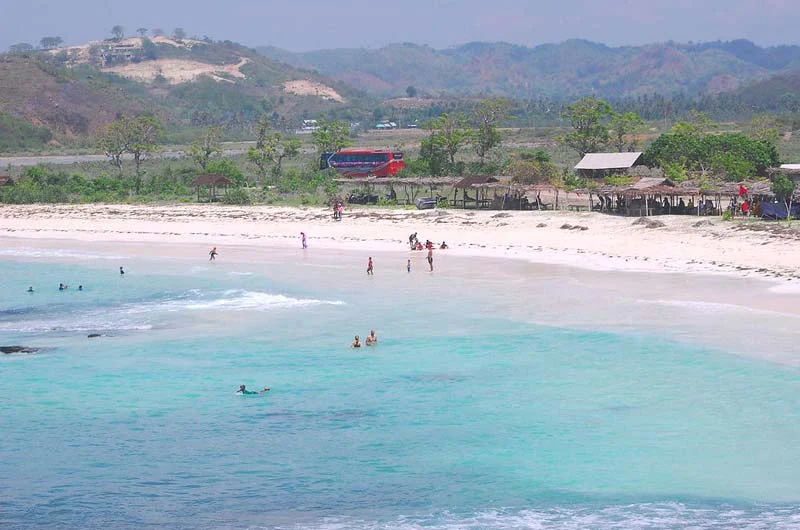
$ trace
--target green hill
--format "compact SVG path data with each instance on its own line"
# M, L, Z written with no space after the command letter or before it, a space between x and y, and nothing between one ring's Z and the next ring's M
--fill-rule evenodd
M545 44L532 48L504 43L471 43L441 50L406 43L392 45L377 49L341 49L293 53L273 48L258 48L265 56L303 68L312 69L379 96L400 96L410 85L429 95L494 95L524 98L573 98L591 93L613 99L657 93L662 95L716 93L733 90L749 82L800 66L800 46L784 46L763 48L745 40L691 44L664 43L641 46L612 47L583 40L570 40L557 44Z
M90 143L97 128L123 114L148 114L157 116L165 123L172 140L182 141L193 128L222 124L232 137L245 134L263 113L271 113L275 126L293 130L304 118L322 114L345 115L365 106L365 96L341 82L264 57L253 50L231 42L176 41L162 37L153 40L134 38L117 41L103 41L57 50L0 55L0 150L35 149L47 143L78 145ZM10 137L22 131L25 142Z

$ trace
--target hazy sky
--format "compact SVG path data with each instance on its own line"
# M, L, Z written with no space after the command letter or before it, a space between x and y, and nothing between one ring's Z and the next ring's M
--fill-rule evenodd
M207 35L215 39L237 41L247 45L272 45L296 51L341 47L376 47L393 42L411 42L442 47L473 41L504 41L529 45L560 41L570 38L584 38L613 45L638 44L670 40L687 41L746 38L763 45L800 43L800 0L399 0L287 0L31 0L25 1L3 0L0 12L0 50L16 42L37 43L42 36L61 36L66 43L73 44L108 36L113 25L120 24L132 35L137 27L161 28L170 33L177 26L183 27L189 35Z

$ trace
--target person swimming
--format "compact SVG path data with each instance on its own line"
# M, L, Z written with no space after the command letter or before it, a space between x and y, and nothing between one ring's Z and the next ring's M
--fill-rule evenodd
M27 291L28 293L32 293L34 292L34 288L31 286L30 285Z
M353 348L359 348L362 346L360 340L360 338L357 334L354 338L354 340L351 346Z
M259 392L247 390L245 385L241 384L237 393L239 393L243 395L254 395L259 394Z
M371 330L370 333L366 339L366 345L369 346L373 346L377 344L378 340L377 335L376 335L374 330Z
M83 291L83 287L84 286L80 285L79 284L78 291Z
M263 390L259 391L259 394L262 394L270 391L271 390L270 387L265 386Z

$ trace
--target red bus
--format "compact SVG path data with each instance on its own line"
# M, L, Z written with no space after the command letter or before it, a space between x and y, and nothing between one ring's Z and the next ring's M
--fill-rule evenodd
M394 176L406 166L403 157L403 153L384 150L343 150L333 153L322 153L320 160L320 169L333 168L344 176L353 177L363 177L367 176L384 177Z

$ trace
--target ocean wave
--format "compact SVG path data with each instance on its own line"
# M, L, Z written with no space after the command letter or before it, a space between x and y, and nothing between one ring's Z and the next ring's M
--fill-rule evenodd
M705 507L690 507L680 503L654 503L580 508L569 507L535 510L524 510L512 513L504 511L489 511L470 516L458 516L447 513L425 517L401 517L387 521L370 521L351 518L327 518L316 523L274 527L260 527L264 529L321 530L490 530L556 529L573 530L598 529L628 530L648 528L673 529L719 530L732 528L749 529L800 529L800 507L774 507L760 506L744 509L727 506Z
M785 313L735 304L718 302L709 302L688 300L660 299L651 300L639 299L636 303L645 304L658 305L690 310L705 312L739 312L758 313L768 315L784 314Z
M123 257L109 254L103 254L89 253L67 250L44 249L28 247L19 247L15 248L6 248L0 249L0 256L39 258L63 258L86 259L98 260L102 259L115 260L123 259Z
M156 301L129 307L125 312L132 313L140 313L160 311L173 312L185 310L264 311L275 309L298 308L325 305L344 305L344 301L334 301L314 299L304 299L256 291L236 290L229 290L222 293L203 293L194 289L186 295L175 298Z
M154 325L145 323L128 324L112 321L105 322L88 317L83 321L79 322L73 321L62 321L44 320L9 322L0 322L0 331L6 332L27 333L92 333L96 332L107 333L123 333L137 331L145 331L153 329Z

